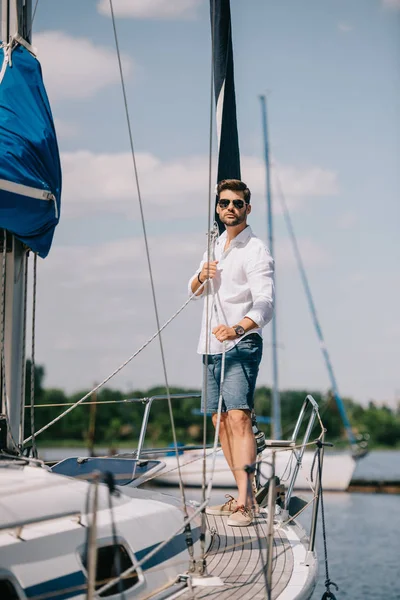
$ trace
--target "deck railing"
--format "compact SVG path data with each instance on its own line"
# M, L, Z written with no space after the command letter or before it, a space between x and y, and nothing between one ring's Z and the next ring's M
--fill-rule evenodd
M136 400L146 405L143 417L141 429L138 442L138 446L136 452L136 458L140 460L140 456L143 450L145 438L149 417L153 402L156 400L166 400L170 399L172 400L181 399L179 400L188 399L193 399L202 397L200 393L191 393L187 394L179 394L161 395L157 395L147 398L148 397Z

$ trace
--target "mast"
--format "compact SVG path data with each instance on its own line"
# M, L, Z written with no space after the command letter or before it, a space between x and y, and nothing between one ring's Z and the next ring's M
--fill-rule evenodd
M311 290L299 249L288 209L282 193L281 198L285 220L292 243L295 256L311 314L314 326L319 342L322 354L325 362L329 377L333 394L346 432L347 437L356 454L359 454L359 448L349 421L343 401L340 394L329 353L326 346Z
M273 377L272 400L272 435L273 439L281 439L282 435L280 397L279 391L278 374L277 339L277 326L276 307L275 312L272 322L272 365ZM268 243L271 254L274 256L273 222L270 172L269 147L267 120L267 105L265 96L260 96L262 115L265 160L266 170L267 217L268 221Z
M4 367L5 381L0 370L1 392L0 414L2 418L0 424L3 434L6 426L10 426L6 436L1 435L0 447L10 452L15 452L15 445L20 446L23 440L23 434L25 394L25 329L26 325L25 308L27 261L27 249L16 237L7 233L6 275L3 279L1 289L5 288L4 297L5 301L4 312ZM17 32L26 40L30 42L32 5L31 0L0 0L1 16L1 32L0 39L5 42L9 41L10 36ZM0 247L3 252L4 230L0 229Z
M10 36L17 32L27 41L30 43L32 22L32 0L0 0L1 30L0 40L4 42L8 42Z

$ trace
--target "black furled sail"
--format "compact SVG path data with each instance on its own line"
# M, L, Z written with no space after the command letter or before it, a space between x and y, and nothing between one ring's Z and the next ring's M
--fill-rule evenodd
M230 8L230 0L210 0L210 9L212 37L214 82L216 109L216 120L218 143L218 162L217 181L230 178L241 179L239 145L237 123L234 78L231 17ZM224 228L216 213L215 217L221 234Z

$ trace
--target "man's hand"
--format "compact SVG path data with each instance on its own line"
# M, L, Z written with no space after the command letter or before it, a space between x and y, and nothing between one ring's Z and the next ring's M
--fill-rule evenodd
M211 261L213 262L206 263L204 264L200 273L200 278L202 282L206 281L206 279L214 279L216 274L218 261Z
M233 327L229 327L225 325L219 325L213 329L212 332L214 334L218 341L223 342L227 340L232 340L237 338L238 337Z

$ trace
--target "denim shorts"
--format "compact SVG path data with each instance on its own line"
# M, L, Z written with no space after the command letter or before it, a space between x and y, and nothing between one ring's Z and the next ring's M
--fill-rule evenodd
M222 387L222 413L233 409L252 410L254 403L254 394L259 367L262 355L263 340L257 333L246 335L231 349L225 353L225 362L224 379ZM218 412L220 389L222 354L203 355L203 362L205 373L205 383L202 394L202 412L204 412L205 400L207 407L206 413L214 413Z

